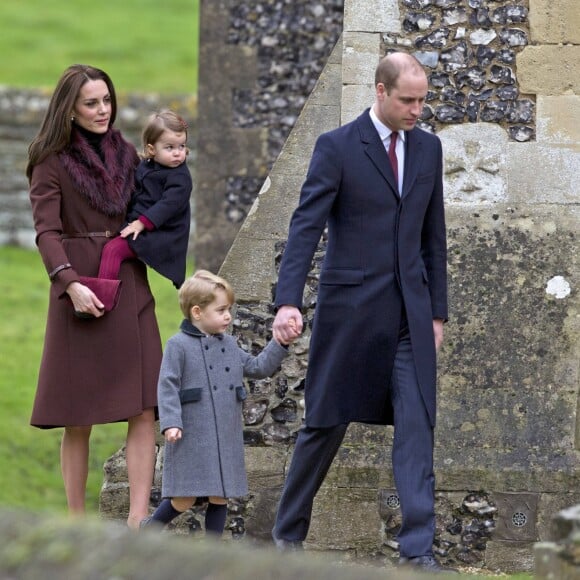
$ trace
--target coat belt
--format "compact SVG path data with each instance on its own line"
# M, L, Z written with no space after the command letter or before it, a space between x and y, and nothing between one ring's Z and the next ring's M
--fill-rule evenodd
M62 239L73 238L85 238L98 237L113 238L119 235L115 232L107 230L102 232L80 232L68 234L62 234L61 237Z

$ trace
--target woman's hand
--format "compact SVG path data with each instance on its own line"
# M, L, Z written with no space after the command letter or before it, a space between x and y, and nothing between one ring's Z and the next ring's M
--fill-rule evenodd
M66 291L72 301L75 312L88 317L92 316L96 318L103 316L105 312L104 305L94 293L86 286L76 281L70 283L67 287Z

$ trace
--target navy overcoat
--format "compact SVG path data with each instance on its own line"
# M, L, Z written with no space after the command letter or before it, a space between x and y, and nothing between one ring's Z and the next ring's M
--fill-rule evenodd
M190 197L192 190L192 178L185 162L176 168L170 168L162 166L152 160L142 160L136 171L136 188L132 196L127 218L129 223L143 215L155 225L155 229L151 231L144 230L134 241L131 236L126 239L139 258L162 275L168 278L179 288L186 277L186 261L189 239L191 217L190 212Z
M446 243L442 178L442 150L439 138L417 128L406 133L403 195L398 194L386 151L367 110L355 120L318 138L297 207L291 219L289 234L280 269L275 304L301 307L304 286L314 252L324 229L328 224L328 244L320 275L320 282L312 332L306 384L306 424L310 427L327 427L351 421L392 425L393 413L388 393L403 308L407 315L415 364L422 396L433 427L436 413L436 357L432 319L447 319Z

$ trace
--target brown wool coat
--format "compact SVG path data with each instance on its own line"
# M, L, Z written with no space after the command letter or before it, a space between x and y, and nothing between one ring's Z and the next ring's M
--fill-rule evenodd
M77 426L114 422L141 414L144 409L156 406L156 389L162 353L159 333L154 311L154 300L149 288L145 265L135 260L124 262L121 268L122 291L117 308L98 319L84 320L74 317L72 303L65 291L67 285L81 275L96 277L103 245L108 241L105 237L61 239L61 233L117 231L124 221L124 210L117 215L98 207L77 189L58 155L51 155L33 169L30 194L39 250L47 271L51 272L61 264L70 263L72 268L62 270L51 284L45 340L31 424L38 427ZM137 157L133 149L127 158L131 160L130 167L107 166L108 172L122 171L126 173L126 183L131 180ZM99 164L100 160L94 154L91 162Z

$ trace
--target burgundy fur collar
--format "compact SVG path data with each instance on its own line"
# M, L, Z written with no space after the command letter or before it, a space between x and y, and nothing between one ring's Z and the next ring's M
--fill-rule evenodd
M134 172L139 161L135 148L125 140L117 129L109 129L101 141L101 149L105 160L104 164L91 146L79 132L73 128L71 135L71 142L68 147L59 153L59 158L77 190L87 199L91 207L111 217L125 213L134 185Z

